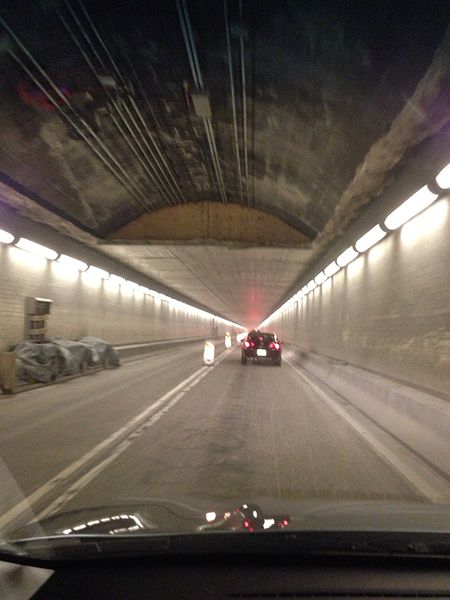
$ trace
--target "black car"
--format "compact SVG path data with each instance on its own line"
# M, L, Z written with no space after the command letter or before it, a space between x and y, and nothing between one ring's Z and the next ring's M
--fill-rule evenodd
M275 333L266 333L258 331L251 331L243 342L242 348L241 363L246 364L249 359L253 360L272 361L273 365L281 366L281 356L282 352L281 348L281 344Z

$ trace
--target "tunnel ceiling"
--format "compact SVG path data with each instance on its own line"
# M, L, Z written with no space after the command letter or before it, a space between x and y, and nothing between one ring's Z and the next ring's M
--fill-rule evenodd
M407 137L401 152L381 147L384 162L379 175L364 191L366 202L380 193L389 172L411 148L444 126L449 117L442 80L448 82L448 53L442 50L449 13L445 2L312 2L263 0L118 2L49 0L0 3L0 184L12 191L1 198L23 212L17 196L46 209L102 245L103 251L121 256L121 261L136 265L136 251L126 246L106 246L104 240L114 240L120 232L158 210L193 203L219 203L262 211L299 234L295 247L303 252L295 274L288 265L289 276L280 274L281 285L264 302L247 282L253 278L225 276L230 283L212 294L200 284L191 297L236 319L264 316L303 272L309 251L327 230L370 153L408 108L420 112L426 125ZM436 84L422 106L410 108L421 81L430 75ZM266 261L257 262L257 251L250 261L267 285L273 274ZM228 245L220 262L220 249L215 249L216 268L221 272L240 266L227 258ZM252 298L247 314L235 310L235 285L240 285L239 298ZM264 245L280 246L268 226ZM195 279L195 261L186 266ZM167 273L164 284L177 286ZM185 241L189 243L189 222ZM186 257L193 255L187 245Z

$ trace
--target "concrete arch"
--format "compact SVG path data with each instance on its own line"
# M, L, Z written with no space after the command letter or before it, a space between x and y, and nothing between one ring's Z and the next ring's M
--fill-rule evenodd
M118 242L148 242L152 241L175 242L225 242L275 246L298 246L311 242L308 237L280 219L268 213L254 208L244 207L232 203L226 204L215 202L201 202L172 207L165 207L139 217L108 235L107 240Z

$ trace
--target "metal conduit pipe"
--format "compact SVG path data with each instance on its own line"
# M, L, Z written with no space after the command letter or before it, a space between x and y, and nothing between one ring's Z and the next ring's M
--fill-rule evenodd
M175 188L177 189L184 203L186 203L186 199L185 199L179 186L174 176L171 168L153 136L143 115L142 112L137 105L133 97L134 96L129 96L130 101L144 128L148 137L152 143L155 151L158 154L159 158L164 165L167 173L171 179ZM145 95L145 93L142 88L140 92L144 94L144 100L148 101Z
M234 83L232 58L229 26L228 9L228 4L227 0L224 0L223 4L224 8L224 15L228 62L230 82L231 98L233 123L234 135L234 142L236 158L238 181L239 179L239 187L241 200L241 204L244 204L244 200L242 178L242 173L240 156L238 130L237 123L236 101Z
M177 0L177 8L181 27L193 78L196 89L200 91L204 91L204 86L197 54L189 15L186 2L185 0ZM220 161L218 154L214 131L210 118L203 117L208 144L220 194L223 202L227 203L227 198Z
M58 111L70 124L86 142L100 159L116 178L129 192L139 205L146 210L146 202L145 197L139 189L131 182L134 185L129 186L124 180L119 177L116 170L104 156L98 148L94 145L86 134L60 106L44 87L23 62L12 50L7 50L12 57L30 77L35 84L44 94L47 98L55 107ZM90 129L83 119L81 120L82 124L89 130ZM123 172L125 172L120 165L114 160L118 168ZM143 202L139 196L143 196L144 200Z
M144 200L143 204L134 193L133 196L146 209L146 196L130 178L127 172L123 169L121 165L87 122L80 116L54 82L36 60L31 53L1 16L0 23L12 38L18 46L48 83L63 103L75 116L81 124L97 142L101 148L123 174L131 186ZM70 123L89 145L93 149L95 148L91 141L75 122L61 108L55 100L42 85L28 68L12 49L7 50L11 55L30 77L57 109ZM105 160L97 148L96 152L102 159L105 164ZM108 166L112 171L115 175L115 170Z
M159 175L152 163L147 158L147 162L155 169L155 173L163 186L170 191L172 195L178 198L178 204L185 202L178 185L174 186L161 166L154 152L143 135L139 127L139 126L125 101L123 106L135 128L142 140L154 162L158 167L160 173ZM147 153L138 140L136 138L136 142L143 155L147 157ZM171 202L171 204L176 204L176 202ZM164 177L164 183L162 180Z
M81 23L79 19L68 0L64 0L64 5L70 14L72 18L78 26L79 29L92 51L98 62L104 71L107 72L106 66L103 60L96 50L86 32ZM61 14L57 8L56 11L59 14Z
M241 29L240 34L240 53L241 75L242 98L243 128L243 144L244 166L244 174L246 190L246 200L248 206L249 204L249 178L248 155L247 130L247 109L246 86L245 52L244 45L244 29L243 6L243 0L239 0L239 9L240 25Z
M91 28L105 52L111 64L123 86L125 87L126 83L121 74L114 60L107 47L95 26L89 14L85 8L83 4L82 0L78 0L78 3L83 13ZM65 0L65 1L67 5L67 0Z
M143 157L142 159L126 137L126 140L130 148L162 195L170 197L172 194L176 197L177 193L172 187L163 169L149 147L149 150L155 161L156 166L149 161L145 152L137 139L135 134L120 109L117 103L103 83L94 65L76 37L71 27L58 9L57 14L69 33L72 39L82 54L94 75L102 86L112 105L118 113L124 124L132 136L142 152ZM100 56L97 52L93 43L72 10L70 8L70 12L91 49L105 70L107 70ZM133 123L141 137L146 144L145 138L133 118ZM116 119L111 115L116 126L124 137L123 131L119 126ZM171 192L169 194L166 188L167 183ZM162 177L166 178L166 183L162 182ZM159 180L159 184L155 181L155 177ZM159 174L156 167L158 167L161 173ZM153 173L150 173L149 168L152 169ZM148 167L144 163L148 163ZM181 193L178 188L178 193Z
M213 165L218 183L219 188L219 192L224 203L227 203L227 199L224 185L222 172L220 166L215 158L217 154L217 149L214 134L211 123L209 118L204 118L203 120L212 159L213 159Z
M58 10L57 12L58 16L76 45L89 66L94 75L102 86L112 104L114 100L109 91L103 84L99 75L98 74L96 69L89 57L79 42L65 18ZM163 191L157 183L146 165L127 136L118 122L114 114L110 113L110 115L115 125L131 150L147 173L160 192L164 195ZM150 200L149 207L153 209L153 204Z
M204 89L203 80L196 51L192 28L186 2L186 0L177 0L177 8L182 31L194 81L196 88L201 91Z

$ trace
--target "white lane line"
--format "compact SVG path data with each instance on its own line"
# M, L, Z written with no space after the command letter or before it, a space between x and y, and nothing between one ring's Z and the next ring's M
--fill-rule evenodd
M97 456L116 444L120 438L130 436L142 425L146 422L151 415L175 394L181 391L177 401L188 391L209 373L213 371L216 366L230 354L224 352L217 358L212 366L203 366L185 379L128 422L123 426L89 451L76 461L67 467L50 480L36 490L30 495L0 517L0 530L5 528L21 516L32 511L34 506L47 495L52 493L66 481L72 478ZM168 409L172 402L157 413L159 419ZM89 471L89 473L98 467L103 463L101 463Z
M85 474L74 483L48 506L36 516L36 520L41 520L51 514L56 512L65 504L74 497L91 481L102 471L108 466L121 454L151 425L157 421L173 406L185 395L185 392L181 392L172 400L159 411L153 415L137 429L132 432L128 438L117 445L105 459L93 467ZM205 372L198 380L202 379L206 374Z
M322 400L329 408L342 418L355 430L357 434L365 440L380 457L392 467L422 496L434 503L448 503L450 496L449 484L430 469L420 458L416 456L394 439L381 430L377 431L376 425L372 423L361 414L353 416L351 407L345 408L336 400L332 396L332 389L328 394L306 374L285 357L284 361L291 366L296 373Z

